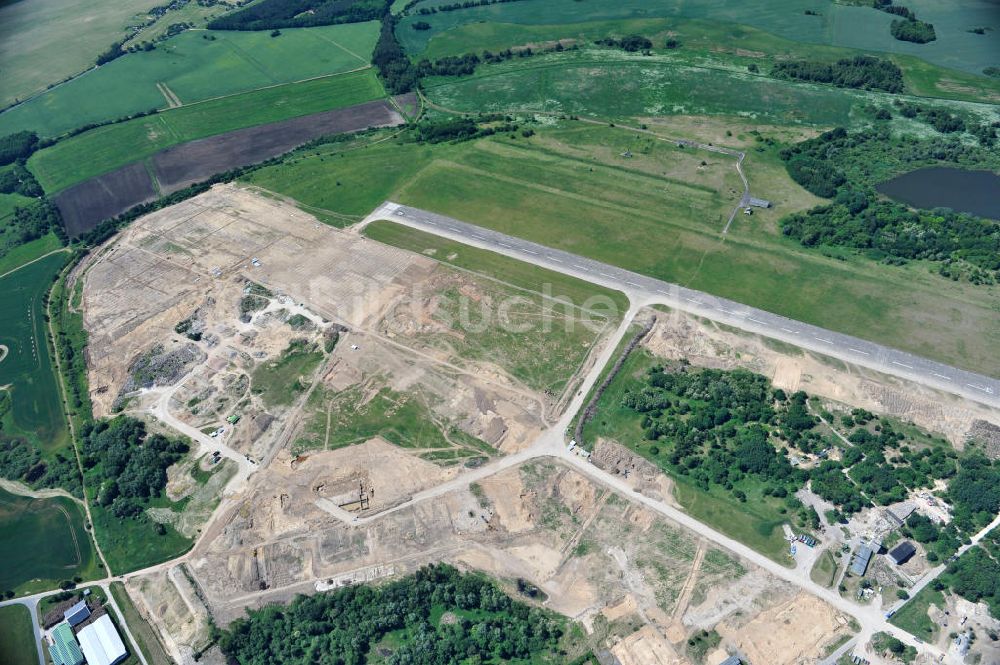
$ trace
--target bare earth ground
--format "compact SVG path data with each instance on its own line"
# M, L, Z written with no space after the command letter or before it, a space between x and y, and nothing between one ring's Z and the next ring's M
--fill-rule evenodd
M171 655L185 664L208 645L207 616L223 626L249 608L351 583L403 575L428 562L445 561L489 572L509 584L522 577L545 591L547 606L580 621L624 663L687 663L687 639L694 631L719 626L726 651L757 649L775 665L812 662L823 646L807 626L843 633L837 611L822 604L803 605L803 637L782 651L761 637L798 628L786 610L798 598L795 588L725 553L647 508L637 506L559 462L518 456L563 410L579 376L604 344L605 330L520 336L517 340L458 327L442 315L460 295L477 305L502 299L505 286L323 225L290 205L230 186L219 186L196 198L146 216L101 249L84 275L83 311L90 338L90 383L98 416L118 408L183 431L205 451L219 450L240 468L226 488L211 487L226 497L190 556L129 580L128 589L157 628ZM408 497L469 474L468 449L505 463L470 487L461 483L427 500L405 504ZM282 363L292 338L314 351L317 364L281 380L296 384L271 386L261 377ZM374 420L388 422L406 398L423 409L386 431L365 430L351 414L363 411L390 393L390 406ZM192 491L183 469L171 469L169 490L174 497ZM514 310L523 320L554 315L529 305ZM253 311L240 311L241 298L263 293ZM436 434L440 450L424 446L427 423ZM135 369L151 358L157 368L152 378ZM323 347L335 330L341 339L330 352ZM197 340L174 329L187 321ZM220 662L217 650L209 650L201 662ZM189 531L204 523L193 518L182 525ZM649 480L665 496L670 486ZM216 427L227 428L222 436L208 437Z
M743 367L771 378L775 385L788 391L802 390L825 399L832 405L848 405L911 422L926 429L946 436L956 447L961 448L970 436L1000 427L1000 414L976 403L919 386L885 375L783 345L779 346L763 338L720 326L680 312L673 311L658 317L656 326L643 345L656 355L673 359L687 358L694 365L726 369ZM976 438L988 443L981 435Z

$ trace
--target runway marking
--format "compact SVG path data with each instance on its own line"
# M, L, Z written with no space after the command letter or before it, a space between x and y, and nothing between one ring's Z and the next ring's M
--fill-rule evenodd
M665 295L671 295L667 292L662 290L658 290L655 292Z
M448 227L449 230L456 233L460 233L460 231L458 228L452 227Z
M814 336L814 339L828 344L832 344L835 343L831 340Z
M589 271L589 270L587 267L576 264L573 264L573 267L580 270Z
M790 329L783 327L781 327L781 330L790 333L795 334L799 334L798 331Z
M506 248L511 248L511 246L507 244L503 243L498 243L499 246Z
M984 392L991 395L994 391L990 388L967 383L966 386L971 387L977 390Z
M640 285L636 283L630 281L626 281L626 284L637 287L640 287Z
M601 272L602 273L599 273L601 276L610 278L613 276L609 274Z
M849 348L849 350L858 353L865 355L870 355L870 353L868 352L853 348Z
M891 361L893 365L894 364L905 368L912 369L913 369L913 366L903 363L896 361Z
M548 259L559 263L563 263L563 261L562 260L551 256L547 256Z
M701 301L695 300L697 299L688 298L684 298L686 301L691 302L697 304L702 304Z
M539 253L534 251L526 249L523 249L522 251L528 254L535 255L536 255Z
M425 223L432 226L437 226L437 224L438 223L426 220L425 219Z
M471 234L474 238L482 240L486 240L487 238L484 236L479 235L475 234Z
M945 375L944 375L937 373L931 373L935 376L949 381L953 381L953 379Z
M747 319L748 320L759 324L766 325L768 324L764 321L759 320L748 316Z

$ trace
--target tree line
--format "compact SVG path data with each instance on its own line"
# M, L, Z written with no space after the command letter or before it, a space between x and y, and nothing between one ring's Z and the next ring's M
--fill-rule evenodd
M894 93L903 92L905 88L901 69L893 63L887 60L870 56L860 55L850 58L844 58L832 63L813 60L793 60L776 62L771 71L773 76L780 79L827 83L840 87L867 90L879 90Z
M214 19L208 23L209 29L251 31L258 30L300 27L310 27L335 24L360 22L378 19L387 13L392 0L263 0L257 3Z
M380 658L389 665L431 665L463 662L498 663L555 655L564 632L564 621L552 613L511 599L498 585L480 574L463 574L451 566L441 564L424 567L410 576L381 585L358 585L311 596L299 596L286 606L273 605L252 611L216 635L219 646L233 664L245 665L360 665L369 661L377 644ZM445 611L455 616L453 622L440 619ZM396 637L389 643L379 644L388 634Z

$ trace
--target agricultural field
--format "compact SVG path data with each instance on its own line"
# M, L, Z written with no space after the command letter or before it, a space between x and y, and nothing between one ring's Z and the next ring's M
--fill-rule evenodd
M56 136L87 124L109 121L144 111L171 108L196 102L368 67L378 28L376 21L367 23L284 30L279 37L271 37L268 32L186 31L159 44L154 50L131 53L0 114L0 135L29 129L43 136Z
M54 368L49 349L45 327L44 297L54 278L67 260L67 254L57 253L0 277L0 311L6 312L0 332L0 343L4 348L4 357L0 362L0 383L9 396L9 411L3 415L5 433L26 438L48 455L61 451L68 443L68 435Z
M36 665L38 657L34 636L34 630L29 609L22 605L11 605L0 609L0 643L4 647L0 652L0 665Z
M78 0L32 0L24 2L12 2L0 4L0 62L4 63L2 80L0 84L0 106L5 107L18 99L24 99L66 78L92 67L97 56L113 43L125 37L127 27L143 20L148 10L162 3L158 0L142 0L125 4L111 0L88 2Z
M71 580L75 577L90 578L97 576L97 557L86 528L84 511L77 501L61 496L52 498L38 499L15 495L0 488L0 552L5 563L0 572L0 591L33 592L52 588L64 580Z
M174 145L243 128L346 107L380 98L386 94L371 68L362 71L278 86L181 107L153 115L94 129L35 153L27 164L48 194L53 194L72 185L149 156Z
M778 37L812 45L827 45L914 56L940 66L976 74L995 63L996 52L989 43L989 37L967 33L970 28L988 26L997 29L997 17L988 4L969 0L943 5L927 0L908 3L920 18L935 25L938 39L930 44L916 44L894 40L889 29L893 16L870 8L837 3L830 0L813 0L807 7L793 0L780 0L762 5L731 0L720 2L697 0L692 2L651 4L642 0L600 0L583 5L573 0L554 0L546 3L517 2L478 7L423 16L415 11L401 21L398 30L399 39L410 54L417 55L435 51L435 41L452 39L450 32L462 33L468 26L481 23L555 27L549 34L542 33L530 44L566 36L565 24L581 24L591 21L616 21L659 18L679 21L685 19L709 19L726 24L746 25L772 33ZM412 23L424 20L432 26L426 30L412 30ZM447 2L419 4L417 9ZM803 9L811 9L815 14L806 14ZM506 46L515 46L526 42L514 42Z
M761 125L745 119L679 116L650 120L651 136L623 128L552 119L532 126L534 136L502 135L455 144L418 145L388 141L364 150L339 152L320 149L300 152L282 164L253 173L251 183L294 197L307 209L359 216L385 198L433 211L809 322L985 373L1000 371L995 350L1000 333L992 323L999 295L968 284L947 282L917 261L903 267L880 265L862 257L812 253L782 236L777 221L783 216L821 202L790 180L778 155L779 145L800 141L810 130ZM741 214L723 240L719 236L742 188L730 157L680 147L658 136L696 138L748 151L745 167L754 194L772 200L774 207L747 218Z

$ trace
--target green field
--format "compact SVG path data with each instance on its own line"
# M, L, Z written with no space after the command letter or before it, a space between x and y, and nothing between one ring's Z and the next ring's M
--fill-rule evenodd
M14 495L0 489L0 556L5 564L0 569L0 591L11 590L22 592L38 591L52 587L64 580L71 580L75 576L86 578L94 577L97 572L96 555L85 527L85 515L79 504L67 498L35 499Z
M141 0L125 3L114 0L29 0L20 2L0 2L0 61L4 64L0 80L0 107L8 105L16 99L24 99L47 86L92 67L96 57L114 42L123 38L127 27L142 20L150 8L163 4L162 0Z
M738 71L697 67L676 63L665 57L627 56L621 52L586 50L575 52L537 56L526 62L516 61L480 68L476 75L457 79L431 79L427 84L427 95L431 102L451 110L467 112L476 110L501 111L525 110L597 116L615 119L676 114L695 115L722 114L729 115L744 114L761 122L826 126L850 124L852 111L857 101L852 93L823 86L810 86L777 80Z
M165 534L159 535L154 533L149 519L140 520L132 519L120 519L104 508L92 502L91 509L95 533L107 562L113 573L117 575L137 570L176 558L188 550L193 545L193 540L186 538L169 525L165 525ZM152 502L151 507L173 507L172 503L165 497Z
M927 586L911 599L892 617L889 622L928 642L934 640L940 628L927 614L929 607L933 604L940 608L945 608L944 594Z
M938 36L937 42L921 45L894 40L888 30L893 16L870 8L837 3L830 0L809 0L806 4L795 0L775 0L765 3L749 3L738 0L690 0L686 2L650 2L646 0L550 0L546 2L514 2L421 16L415 13L401 21L396 34L409 53L421 55L436 39L446 39L450 30L473 24L489 23L543 26L628 19L709 19L717 23L746 25L770 32L783 38L808 44L836 46L917 56L938 65L977 74L985 67L995 64L996 52L988 43L989 37L966 33L969 28L978 26L1000 28L1000 21L988 3L966 0L943 4L928 0L916 0L907 4L923 20L934 23ZM415 30L410 26L417 21L427 21L432 27L428 30ZM817 12L818 16L804 14L805 8Z
M62 245L61 241L51 232L42 237L24 244L15 246L5 253L0 254L0 275L3 275L50 252L60 249Z
M300 83L294 83L185 106L154 115L95 129L59 143L33 155L27 163L49 195L87 179L152 155L165 148L181 143L242 128L353 105L382 97L384 92L373 70L369 69Z
M26 129L33 130L43 136L56 136L85 124L112 120L136 113L225 96L290 82L345 72L368 66L378 30L378 22L284 30L278 38L271 38L268 32L186 31L158 45L155 50L132 53L49 91L0 115L0 135Z
M832 587L835 581L838 570L838 564L830 550L825 550L816 562L810 572L810 576L813 581L826 587Z
M34 634L34 629L29 609L22 605L12 605L0 609L0 665L37 665L38 661L37 649Z
M466 24L438 34L432 39L423 55L431 59L487 50L495 52L528 44L546 44L558 39L585 46L602 37L641 34L652 39L656 55L669 55L671 63L713 69L745 71L752 63L765 78L774 60L794 58L829 61L856 55L857 51L850 48L804 44L751 26L696 19L629 18L561 24L528 24L487 22ZM964 72L933 64L914 55L894 54L890 58L902 69L907 88L912 94L977 102L1000 102L1000 81L975 73ZM668 51L662 47L669 36L681 42L682 48ZM698 96L702 90L694 88L688 91ZM521 64L530 67L530 61Z
M5 432L25 436L46 452L56 451L68 444L68 436L53 364L50 356L45 327L43 299L55 276L65 263L68 255L60 253L52 255L15 271L0 279L0 311L5 313L0 328L0 343L9 349L8 355L0 364L0 386L7 386L11 399L11 409L6 418Z

